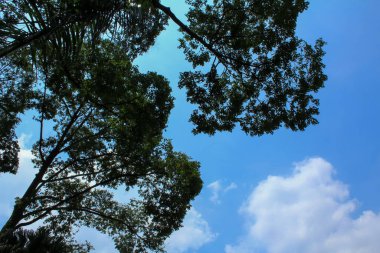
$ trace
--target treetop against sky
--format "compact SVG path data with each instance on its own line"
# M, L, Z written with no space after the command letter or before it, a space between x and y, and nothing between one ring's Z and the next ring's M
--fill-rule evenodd
M10 128L6 135L10 159L2 169L16 172L15 154L20 158L17 175L1 174L0 179L10 192L0 197L3 208L0 219L3 225L14 213L14 197L25 196L21 184L27 189L37 172L46 171L32 197L23 198L19 207L26 206L16 226L26 225L41 218L47 220L46 226L61 235L73 234L73 225L93 228L81 228L75 239L82 241L91 238L97 252L114 250L112 239L94 230L109 234L119 248L127 251L164 248L171 252L335 252L339 249L370 252L379 247L375 238L366 235L376 234L379 204L370 194L378 188L379 160L376 125L379 121L376 113L380 107L375 95L378 87L375 74L379 65L378 35L372 32L378 18L375 14L376 0L357 3L333 1L323 3L311 1L308 10L304 1L215 1L213 7L202 1L188 1L189 5L164 1L141 1L136 4L129 4L125 10L118 5L122 1L94 2L90 8L82 6L78 16L78 5L87 1L62 1L62 5L54 5L55 1L40 2L5 2L23 13L32 13L23 20L30 28L18 26L12 17L8 17L2 53L5 73L19 78L3 82L2 117ZM180 229L171 234L178 227L191 201L197 195ZM322 61L324 44L319 37L327 41L324 73ZM323 90L315 94L323 85L327 74L329 78ZM290 164L303 159L291 171ZM58 15L46 15L62 8ZM200 173L204 187L198 196L201 186ZM321 225L316 231L308 229ZM282 231L291 231L285 237ZM39 220L33 227L41 226Z

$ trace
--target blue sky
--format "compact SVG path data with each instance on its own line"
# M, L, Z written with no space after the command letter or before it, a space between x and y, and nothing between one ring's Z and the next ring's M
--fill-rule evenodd
M165 136L172 139L175 149L184 152L202 164L201 172L205 187L193 203L193 208L185 220L184 228L175 234L168 242L169 252L224 252L228 253L245 252L273 253L302 252L310 253L319 252L356 252L373 253L380 245L372 235L380 234L380 199L377 194L380 190L380 101L378 97L380 93L380 19L378 13L380 2L376 0L311 0L309 10L301 15L298 24L298 35L311 43L321 36L327 43L325 61L328 80L318 95L321 105L318 125L309 127L304 132L292 132L283 128L270 135L252 138L237 129L231 133L219 133L214 136L198 135L194 136L191 132L192 126L188 121L192 108L186 101L185 92L177 88L179 73L190 68L181 51L177 47L179 34L175 25L171 23L158 39L154 47L136 62L142 71L156 71L170 79L176 99ZM178 16L182 17L187 8L183 1L166 2ZM27 124L18 128L18 134L33 135L33 131ZM8 196L0 193L0 209L7 207ZM8 177L0 176L0 183L5 187L9 182ZM99 243L100 248L95 252L106 252L106 248ZM94 232L85 231L80 234L84 237ZM31 142L26 142L25 150L30 147ZM99 235L99 241L107 240ZM3 211L0 218L5 218Z

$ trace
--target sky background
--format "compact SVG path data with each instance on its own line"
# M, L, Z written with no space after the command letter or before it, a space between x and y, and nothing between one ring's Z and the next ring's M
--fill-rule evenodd
M160 35L155 46L145 55L136 61L142 71L156 71L170 80L176 100L165 135L172 140L174 148L201 162L201 171L204 187L184 221L184 227L173 234L167 242L168 253L196 252L255 253L280 253L353 252L372 253L380 250L380 241L376 237L380 232L380 137L379 129L380 121L380 31L379 0L311 0L309 9L299 17L297 32L299 36L311 43L321 36L327 42L324 62L329 80L317 96L320 100L319 125L308 127L304 132L292 132L286 129L280 129L273 134L260 137L248 137L239 128L230 133L218 133L214 136L200 135L194 136L191 132L192 126L188 121L193 107L186 102L185 91L177 88L179 73L192 67L185 61L181 50L177 49L179 33L173 23ZM29 150L35 138L35 132L30 124L22 124L17 131L22 140L23 148L20 154L22 170L18 176L0 175L0 188L9 190L0 192L0 224L8 217L14 196L23 192L23 187L34 173L26 169L31 167ZM86 229L79 232L78 238L91 238L97 248L96 253L111 252L111 242L104 236ZM183 1L167 1L162 2L171 7L173 12L183 20L187 8Z

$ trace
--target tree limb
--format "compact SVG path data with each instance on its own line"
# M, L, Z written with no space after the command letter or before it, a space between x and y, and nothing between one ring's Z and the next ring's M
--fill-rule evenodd
M170 8L163 5L158 1L160 0L152 0L153 6L162 11L167 15L185 32L191 37L196 40L200 43L217 57L219 61L223 62L221 63L226 63L226 62L223 55L212 47L212 45L207 42L201 37L193 31L186 25L180 20L177 17L171 10Z

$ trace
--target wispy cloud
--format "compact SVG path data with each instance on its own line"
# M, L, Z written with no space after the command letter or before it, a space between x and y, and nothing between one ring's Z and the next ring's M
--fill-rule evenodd
M20 147L20 149L24 150L27 149L27 144L30 140L32 136L33 135L29 134L22 133L18 139L18 143Z
M211 195L210 200L214 203L220 203L219 195L221 190L222 190L222 186L220 181L216 181L211 183L206 187L211 190Z
M241 241L235 245L227 245L225 249L226 253L250 253L255 252L282 253L302 252L309 253L331 252L338 253L369 253L378 252L380 245L378 238L380 231L380 214L372 211L365 211L356 219L351 216L357 206L355 201L349 198L348 187L341 182L333 178L333 167L327 162L320 158L312 158L297 165L292 175L288 177L270 176L256 187L241 209L241 213L246 218L248 230L246 235L242 237Z
M233 182L229 184L224 190L224 192L228 192L232 190L237 188L237 184Z
M221 193L226 193L232 190L237 188L237 185L233 182L228 185L229 186L224 187L220 179L207 185L207 187L211 192L211 194L210 201L216 204L220 204L221 202L221 201L220 197Z

